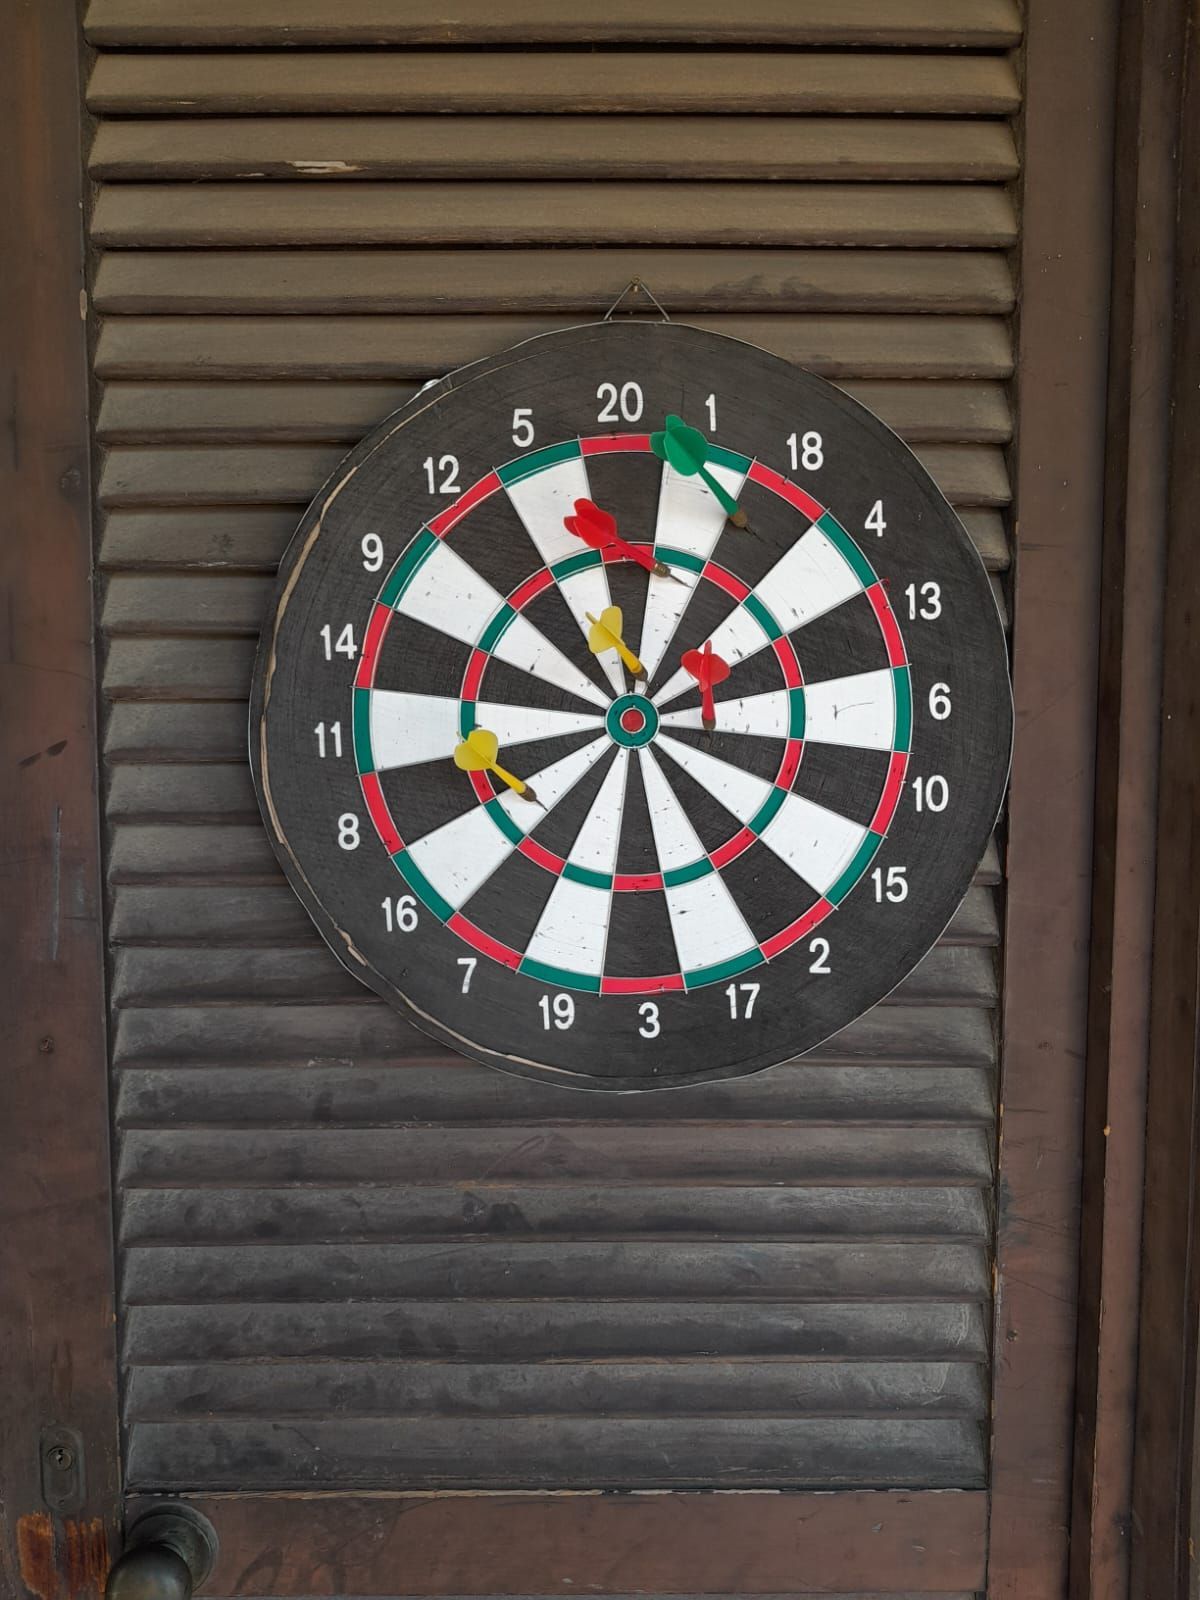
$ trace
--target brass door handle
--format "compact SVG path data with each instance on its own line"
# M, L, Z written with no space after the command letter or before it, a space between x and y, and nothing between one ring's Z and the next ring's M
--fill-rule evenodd
M129 1530L124 1551L110 1571L105 1590L105 1600L189 1600L211 1572L217 1549L216 1533L208 1519L187 1506L180 1504L155 1509L138 1519Z

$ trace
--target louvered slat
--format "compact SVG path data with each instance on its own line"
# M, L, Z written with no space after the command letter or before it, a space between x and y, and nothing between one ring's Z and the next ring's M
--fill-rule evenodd
M86 38L95 46L343 45L667 41L757 44L859 44L963 46L998 49L1017 43L1022 29L1014 0L758 0L734 8L716 0L692 0L683 11L669 0L609 0L603 8L563 6L558 0L521 0L498 8L491 0L457 0L451 19L431 8L398 6L391 0L343 0L334 8L324 0L290 0L284 11L275 0L192 0L184 14L161 0L92 0L85 21Z
M93 294L99 311L115 314L174 313L428 313L505 311L578 313L584 320L604 311L633 278L642 278L671 312L901 311L1005 314L1013 307L1013 281L1001 254L975 251L786 250L722 248L571 249L556 246L555 250L354 250L123 250L103 255Z
M663 180L756 179L1003 181L1016 176L1017 160L1012 134L1005 123L979 120L922 120L777 118L766 141L760 119L691 117L458 118L449 126L444 117L280 119L138 120L102 122L90 153L89 170L95 180L416 179Z
M97 115L171 115L395 113L563 113L795 114L799 112L1008 116L1020 102L1014 66L1002 56L956 55L733 53L711 50L678 53L651 50L613 53L536 52L301 53L100 54L86 92L89 109Z
M103 325L96 356L96 372L103 379L261 379L434 377L509 345L569 324L560 319L508 317L206 317L111 318ZM831 378L905 378L994 379L1011 377L1013 362L1010 334L1000 319L969 316L729 316L690 318L696 326L752 342Z

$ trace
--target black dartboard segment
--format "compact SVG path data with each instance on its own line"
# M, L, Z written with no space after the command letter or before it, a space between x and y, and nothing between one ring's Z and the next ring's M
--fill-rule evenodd
M288 551L258 657L251 710L251 760L266 825L288 878L339 960L424 1030L480 1061L563 1084L631 1090L751 1072L809 1050L883 998L927 954L960 903L990 836L1007 779L1012 721L1005 643L986 573L960 524L915 458L883 424L833 386L748 345L674 323L597 324L542 337L445 378L386 421L348 457L309 509ZM622 538L660 562L669 576L585 543L563 523L586 498L613 515ZM650 438L673 413L708 436L706 479L660 460ZM496 735L499 764L533 789L532 801L489 770L460 771L454 751L474 729ZM683 653L708 648L730 671L714 689L715 728L705 729L698 681L682 666ZM617 605L634 672L612 648L593 653L589 619ZM749 526L727 519L735 501Z

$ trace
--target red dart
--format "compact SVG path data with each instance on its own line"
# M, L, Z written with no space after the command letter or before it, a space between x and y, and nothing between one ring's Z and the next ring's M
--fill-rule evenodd
M702 651L693 649L684 653L681 660L684 670L696 679L701 692L701 711L703 728L711 732L716 724L713 686L725 681L730 676L730 668L727 662L712 652L711 640L707 640Z
M564 518L564 526L591 548L599 550L612 549L628 560L632 560L655 575L674 577L666 566L647 552L639 550L619 537L615 518L589 499L575 500L575 515Z

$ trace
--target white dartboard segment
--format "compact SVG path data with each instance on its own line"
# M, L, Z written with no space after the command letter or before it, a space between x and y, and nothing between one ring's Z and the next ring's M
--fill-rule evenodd
M789 692L785 689L748 696L715 701L716 727L722 732L774 738L788 738L791 718L791 703ZM661 727L703 731L702 706L664 713L661 718Z
M762 842L819 894L824 894L839 878L854 859L866 836L866 828L805 798L789 794L761 835Z
M564 519L575 514L575 501L592 498L584 458L573 456L539 472L506 485L508 496L546 567L586 552L589 548L565 527ZM585 617L589 611L596 617L613 602L604 565L598 564L557 579L564 600L586 636L590 626ZM622 664L614 652L609 651L597 658L617 694L625 690Z
M421 872L454 909L462 907L517 847L515 841L501 829L481 805L409 843L409 852ZM538 798L531 802L507 789L498 799L509 819L527 835L612 747L606 738L597 740L575 752L528 775L527 782Z
M582 883L565 875L557 879L524 954L526 959L542 965L572 971L599 978L603 973L613 890ZM569 852L571 866L610 875L616 864L628 768L628 750L618 750Z
M774 786L758 776L680 740L660 733L658 741L659 749L675 761L714 798L744 824L756 815L771 796Z
M666 462L662 468L655 532L655 548L669 552L677 549L704 561L710 559L727 521L726 512L699 476L681 476ZM677 582L660 578L649 585L638 653L649 679L653 677L670 646L699 576L685 566L672 567ZM715 465L709 469L718 483L736 499L745 481L743 474L726 467Z
M505 606L504 597L444 542L439 542L425 559L395 605L395 610L466 644L475 646L494 616ZM492 650L496 657L594 704L606 705L606 698L572 662L521 614L516 615Z
M690 971L738 956L754 946L754 939L747 924L719 873L711 872L691 881L666 887L664 894L680 971ZM693 864L705 856L704 846L650 749L640 750L642 775L660 871L665 873Z
M863 590L863 583L836 546L815 523L790 547L757 585L755 593L786 634L827 613ZM732 666L768 647L769 639L744 605L738 605L711 634L712 649ZM655 702L665 705L695 684L681 668L654 695Z
M807 742L830 744L863 749L889 750L893 748L896 722L894 674L890 668L805 684L805 738Z
M370 710L372 748L376 770L385 771L451 757L462 738L460 726L461 701L452 698L378 689L372 692ZM501 748L602 728L604 719L599 715L480 701L475 706L475 725L495 734Z

